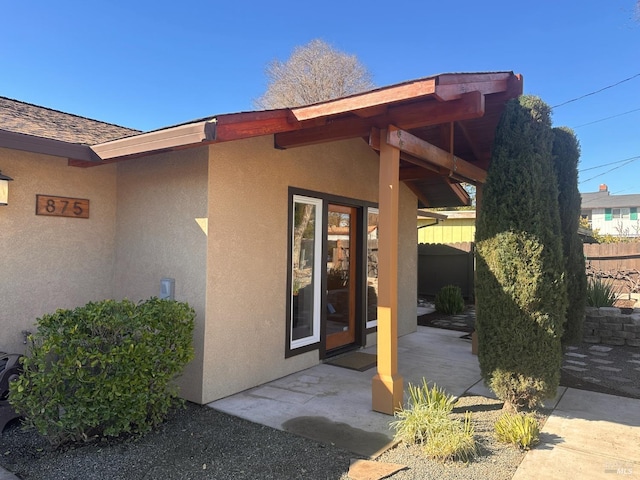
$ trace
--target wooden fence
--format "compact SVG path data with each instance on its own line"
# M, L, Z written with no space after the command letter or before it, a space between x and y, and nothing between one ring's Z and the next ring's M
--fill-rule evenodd
M447 244L418 244L418 292L419 296L434 297L443 286L452 284L460 287L465 298L472 299L474 295L474 243L469 242Z
M584 244L584 252L586 263L596 270L602 271L625 270L640 270L640 242L635 242L631 243L593 244Z
M471 242L446 244L418 244L418 294L422 296L433 297L443 286L451 284L459 286L465 298L472 299L474 295L474 250L475 244ZM597 244L584 244L584 252L588 276L596 275L612 279L618 293L640 293L640 242L633 243Z

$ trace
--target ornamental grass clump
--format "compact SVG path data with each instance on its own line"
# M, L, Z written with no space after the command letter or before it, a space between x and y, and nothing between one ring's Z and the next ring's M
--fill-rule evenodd
M60 310L37 319L37 332L32 335L30 353L23 361L24 373L10 386L10 401L14 408L25 417L25 426L34 428L54 446L129 433L142 434L163 421L169 409L177 401L177 388L171 382L194 356L192 341L195 313L188 304L152 298L137 305L127 299L120 302L109 300L93 303L71 310Z
M516 413L504 412L495 424L495 431L497 439L501 442L506 443L510 443L518 447L522 450L528 450L539 442L539 424L536 418L531 414Z
M464 422L450 417L455 403L454 397L434 385L430 389L425 379L421 386L408 385L409 395L408 405L395 413L396 420L389 425L396 430L395 439L410 445L420 445L424 454L429 458L443 461L452 460L469 461L477 455L477 449L474 437L474 430L471 421L471 413L467 412Z
M612 281L608 281L598 277L592 277L588 279L587 286L587 305L593 307L612 307L616 301L617 293Z
M439 290L435 298L435 307L437 312L453 315L461 313L464 311L465 305L460 287L453 285L446 285Z

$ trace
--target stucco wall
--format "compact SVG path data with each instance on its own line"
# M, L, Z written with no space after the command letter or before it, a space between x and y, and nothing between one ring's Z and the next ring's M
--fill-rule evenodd
M175 278L175 300L188 302L195 310L197 315L194 342L197 357L187 367L178 382L184 397L195 402L202 402L202 367L205 312L206 253L207 237L201 225L207 216L207 188L208 148L203 147L130 160L117 164L117 216L114 293L117 298L128 298L135 301L159 295L161 277Z
M34 330L34 320L59 308L71 308L112 296L113 254L115 231L115 202L116 166L112 165L88 168L68 167L66 159L0 148L0 169L15 180L9 184L9 206L0 206L0 243L3 252L0 273L0 351L25 353L21 330ZM90 199L90 217L86 219L35 215L36 194L40 194Z
M207 295L204 368L204 400L208 402L314 365L319 361L318 350L285 359L287 254L288 187L294 187L362 200L376 202L378 194L378 157L361 139L281 151L273 149L273 137L262 137L238 142L210 146L209 187L209 240L207 264ZM401 227L404 239L401 248L401 287L400 332L405 333L416 329L416 200L411 192L403 186Z

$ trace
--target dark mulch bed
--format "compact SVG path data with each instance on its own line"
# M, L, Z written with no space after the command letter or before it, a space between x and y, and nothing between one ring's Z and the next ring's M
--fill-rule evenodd
M473 307L469 305L464 312L458 315L449 315L434 311L434 312L417 317L418 325L436 328L441 328L469 333L473 332L474 328L475 315L475 311ZM458 323L465 323L465 325L455 325Z

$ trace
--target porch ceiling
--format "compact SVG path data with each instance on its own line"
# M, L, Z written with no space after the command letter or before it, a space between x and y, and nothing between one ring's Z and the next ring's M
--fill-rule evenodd
M379 150L379 130L393 128L410 134L415 148L409 152L401 147L400 178L418 197L420 207L454 206L468 204L469 199L459 182L482 183L485 179L477 172L488 168L495 131L506 102L522 93L522 77L510 72L444 74L390 86L339 99L296 108L220 115L156 131L91 146L102 162L70 159L70 165L89 166L143 156L160 151L173 150L264 135L274 135L274 147L282 149L362 137L374 149Z

